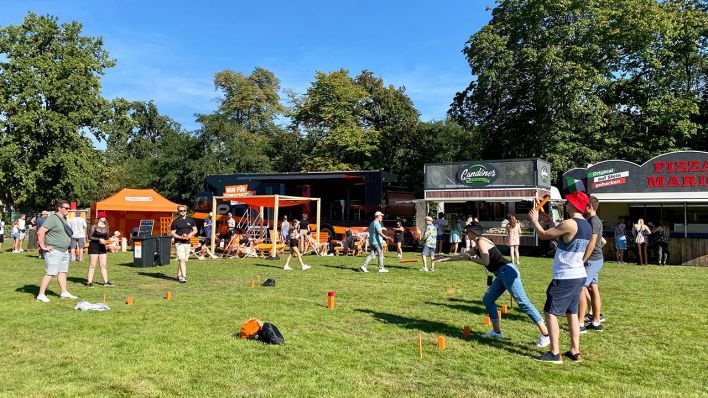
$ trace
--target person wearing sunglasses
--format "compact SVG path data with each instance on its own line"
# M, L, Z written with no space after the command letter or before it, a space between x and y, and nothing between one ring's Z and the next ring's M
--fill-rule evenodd
M39 292L36 298L38 302L48 302L50 301L46 294L46 290L52 279L56 276L61 290L60 298L65 299L78 299L78 297L71 294L67 289L67 277L70 259L69 248L73 232L66 222L66 217L70 210L70 206L66 200L60 200L57 202L56 213L48 218L39 229L37 233L37 238L40 248L44 251L45 271L45 275L41 281L40 285Z
M175 242L175 250L179 263L177 279L180 283L186 283L186 263L189 257L191 245L190 243L190 239L197 234L197 228L193 219L187 216L187 211L185 206L181 205L177 207L178 217L172 222L170 230Z

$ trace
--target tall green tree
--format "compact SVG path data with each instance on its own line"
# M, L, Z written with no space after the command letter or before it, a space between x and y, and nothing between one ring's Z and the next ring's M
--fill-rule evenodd
M642 162L652 155L693 145L705 129L697 122L706 87L706 30L708 26L704 2L690 0L550 1L499 0L488 24L470 38L463 51L469 62L474 78L467 88L456 95L449 114L462 124L478 128L477 140L482 144L484 158L502 158L535 156L547 158L553 163L556 174L572 167L614 157Z
M219 105L215 113L198 115L197 120L202 126L199 132L199 140L204 152L201 169L208 173L260 172L269 171L273 168L271 159L278 159L279 153L284 147L277 142L287 133L277 124L277 119L284 114L285 108L280 102L280 82L272 72L262 68L256 68L248 77L242 73L229 70L218 72L214 79L215 88L222 96L219 100Z
M103 48L102 39L82 36L82 25L76 21L59 24L57 18L29 13L21 25L13 25L0 28L0 181L0 200L15 207L26 208L48 207L55 198L69 198L78 201L80 205L87 205L92 200L100 167L96 166L98 158L88 135L100 138L100 119L108 110L109 104L100 94L100 79L105 69L113 66L114 62Z

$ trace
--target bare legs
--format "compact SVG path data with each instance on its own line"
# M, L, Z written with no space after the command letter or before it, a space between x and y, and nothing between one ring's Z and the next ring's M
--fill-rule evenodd
M109 281L108 277L107 268L107 254L89 254L89 267L87 279L87 283L92 284L96 266L97 262L100 267L100 272L104 283Z

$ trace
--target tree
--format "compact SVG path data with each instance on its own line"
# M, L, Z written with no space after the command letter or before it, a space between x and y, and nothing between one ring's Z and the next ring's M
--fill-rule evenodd
M456 95L449 114L465 126L478 126L483 156L488 158L543 157L551 161L556 174L573 167L615 157L641 162L651 156L669 150L687 147L703 129L696 121L706 87L706 27L708 23L703 2L688 0L658 2L654 0L593 1L579 2L542 0L536 1L508 0L499 3L492 13L492 20L470 38L464 49L474 78L467 88Z
M99 118L108 110L108 103L100 94L100 79L105 69L113 66L114 62L103 48L101 39L81 36L82 25L77 22L58 24L57 18L29 13L21 25L13 25L0 28L0 149L0 200L14 207L48 207L55 198L70 198L78 201L81 206L93 201L100 161L87 135L92 134L100 139Z
M272 170L271 160L282 147L276 140L281 138L285 133L275 120L286 110L280 102L280 83L273 73L262 68L256 68L249 76L229 70L218 72L214 79L215 88L222 93L217 110L211 114L198 115L197 120L202 126L199 132L199 141L206 156L201 163L202 170L209 174L243 172L262 172Z

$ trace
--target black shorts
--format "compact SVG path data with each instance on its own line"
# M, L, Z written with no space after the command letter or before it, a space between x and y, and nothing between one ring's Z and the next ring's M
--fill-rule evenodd
M566 314L577 314L580 294L587 278L578 278L576 279L555 279L550 282L546 292L547 298L544 307L544 312L560 317Z
M103 245L95 241L90 241L88 249L88 254L105 254L107 253L106 249L106 245L104 243Z
M299 245L299 239L289 239L289 244L291 248L298 247Z
M403 242L403 236L401 235L394 235L394 243L399 243Z

